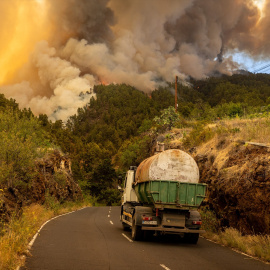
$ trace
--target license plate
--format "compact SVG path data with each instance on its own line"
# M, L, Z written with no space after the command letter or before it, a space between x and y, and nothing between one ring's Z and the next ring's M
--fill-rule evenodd
M142 221L142 224L147 225L157 225L157 221Z

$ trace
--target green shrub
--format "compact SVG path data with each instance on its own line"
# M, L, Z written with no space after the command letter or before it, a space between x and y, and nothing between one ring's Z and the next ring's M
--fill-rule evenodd
M50 194L48 190L47 190L45 194L45 200L44 205L47 209L52 210L53 210L54 213L58 213L58 212L60 208L60 203L54 196Z
M202 207L200 210L200 212L202 220L202 229L206 230L208 232L213 233L217 233L219 230L219 223L215 213L213 211L206 207Z
M61 171L56 171L58 172L55 172L53 176L55 181L62 187L64 187L67 181L67 177L65 173Z
M198 123L188 135L184 137L183 141L183 145L187 148L189 147L193 147L198 146L208 141L214 137L215 133L211 128L205 127L202 123Z
M167 127L170 131L171 129L179 119L179 114L176 112L174 107L171 106L166 109L164 109L161 113L160 117L155 117L153 121L157 126L160 129L167 129Z

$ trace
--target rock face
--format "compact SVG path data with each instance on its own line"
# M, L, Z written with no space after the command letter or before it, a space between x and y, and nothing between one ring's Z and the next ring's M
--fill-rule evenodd
M60 202L67 200L75 200L82 199L82 193L80 187L73 179L71 169L71 163L68 157L62 154L58 150L54 150L45 157L36 161L36 177L31 183L23 187L13 187L5 188L0 190L0 220L8 220L9 216L16 210L20 210L24 206L34 203L38 203L42 204L46 201L46 197L50 196L55 198Z
M269 148L259 145L243 144L227 141L223 138L214 143L211 141L196 152L195 157L199 167L201 182L208 184L208 200L207 204L216 212L220 221L220 225L224 227L229 226L239 229L243 234L252 234L256 233L270 234L270 152Z

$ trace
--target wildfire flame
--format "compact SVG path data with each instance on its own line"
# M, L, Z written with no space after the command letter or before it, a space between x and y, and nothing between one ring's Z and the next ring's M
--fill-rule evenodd
M14 4L12 6L13 10L5 13L4 21L6 21L5 29L0 32L0 84L4 84L10 82L17 70L23 66L27 61L29 56L37 42L44 39L48 39L50 34L50 26L46 20L47 10L47 6L45 1L13 0ZM3 2L1 5L5 5Z
M263 7L264 9L265 0L255 0L253 1L254 3L260 10L262 13Z
M101 79L100 82L101 85L106 85L104 86L109 85L109 81L108 83L105 79Z

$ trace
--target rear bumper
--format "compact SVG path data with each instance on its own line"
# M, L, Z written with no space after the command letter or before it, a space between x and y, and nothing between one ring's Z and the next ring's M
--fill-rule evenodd
M186 228L181 229L177 228L156 227L142 226L142 230L153 231L158 231L166 233L166 232L171 233L204 233L207 231L203 230L193 230Z

